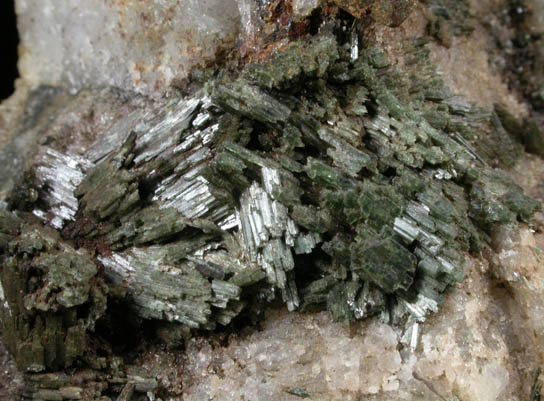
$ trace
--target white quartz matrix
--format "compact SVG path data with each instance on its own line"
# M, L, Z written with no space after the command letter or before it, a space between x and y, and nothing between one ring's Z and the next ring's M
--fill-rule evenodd
M238 34L240 23L238 0L24 0L17 2L18 25L21 37L19 70L23 78L31 85L47 84L64 87L74 92L84 87L112 86L145 94L160 93L177 79L184 79L192 67L212 59L219 47L231 45Z

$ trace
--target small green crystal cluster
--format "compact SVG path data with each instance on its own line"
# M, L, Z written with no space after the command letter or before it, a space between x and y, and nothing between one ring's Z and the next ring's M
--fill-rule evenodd
M122 295L137 319L167 320L188 329L208 329L230 324L238 315L255 316L280 293L289 310L307 310L326 306L336 320L345 323L375 315L396 325L420 322L442 303L445 290L463 278L463 255L486 247L494 230L528 221L541 205L530 199L500 167L513 166L521 147L508 135L496 113L479 110L448 92L429 60L424 38L407 44L405 51L406 72L401 74L392 67L386 55L375 48L360 49L343 35L321 34L307 40L294 42L263 64L246 66L237 76L222 75L208 84L196 98L176 100L166 107L123 119L83 155L63 154L50 148L35 164L36 192L42 197L18 211L16 201L0 220L0 243L2 254L3 322L6 343L24 370L39 371L68 367L88 350L88 341L96 321L107 316L106 298ZM32 221L38 218L61 231L61 235Z
M428 33L440 42L443 46L450 47L453 43L453 38L457 36L468 36L473 32L474 28L470 19L474 17L471 12L470 2L467 0L420 0L426 5L429 12L429 22L427 27Z
M108 289L103 280L97 277L97 266L85 251L75 249L60 239L57 231L37 225L26 224L13 214L2 212L0 215L2 240L0 244L0 251L11 256L4 260L1 273L3 306L1 316L3 327L2 331L4 343L12 353L20 369L32 372L68 368L85 355L87 348L87 330L93 330L97 319L106 311Z
M247 191L261 196L241 197L243 212L245 201L251 205L242 216L242 228L254 262L262 259L269 264L268 279L282 290L284 299L292 309L326 303L334 318L347 322L377 313L394 314L391 318L398 322L407 311L420 321L442 301L442 294L449 285L462 279L462 252L479 251L497 224L516 224L518 220L527 221L540 206L526 196L507 174L488 165L512 166L520 149L506 133L495 114L479 110L448 93L428 60L423 39L406 46L408 63L414 65L412 77L398 77L384 54L375 48L365 49L354 58L348 44L338 47L335 38L325 36L306 43L298 43L264 65L250 65L235 81L218 84L214 101L252 125L252 134L232 138L220 132L216 135L218 154L205 174L212 184L233 195ZM310 266L300 272L286 249L292 247L295 255L310 254ZM268 206L272 207L272 218L285 226L274 234L266 223ZM289 242L289 223L301 229L292 246Z

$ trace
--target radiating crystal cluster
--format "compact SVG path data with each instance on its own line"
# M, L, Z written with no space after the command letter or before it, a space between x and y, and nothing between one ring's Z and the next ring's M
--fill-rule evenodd
M407 80L392 68L384 54L373 48L362 48L351 34L321 34L307 40L296 41L265 63L248 65L236 76L219 75L194 94L148 110L136 110L115 123L81 155L44 147L32 168L38 198L23 208L62 234L45 248L54 250L56 241L71 252L88 252L89 260L71 259L72 269L85 271L88 260L97 265L92 275L104 278L117 295L121 291L136 320L151 319L178 323L189 329L213 329L218 325L228 325L236 316L254 316L262 311L262 305L280 295L290 311L327 307L335 319L345 323L375 315L392 324L406 325L404 341L415 349L419 324L442 303L445 289L463 278L463 254L484 249L494 229L530 219L541 205L527 197L506 173L493 167L507 164L507 159L497 161L483 137L499 138L496 147L516 149L494 112L484 113L450 95L428 63L424 40L415 41L406 50L413 73ZM3 254L10 265L39 264L43 250L34 251L29 262L10 241L24 242L21 236L39 226L27 216L13 228L0 221ZM20 280L32 280L32 271ZM12 285L3 281L5 293Z

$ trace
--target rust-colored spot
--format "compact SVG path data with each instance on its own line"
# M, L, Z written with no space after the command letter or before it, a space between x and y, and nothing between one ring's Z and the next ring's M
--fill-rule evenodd
M310 26L311 24L309 20L308 20L298 23L293 23L289 32L289 39L293 40L309 32Z
M414 6L414 0L332 0L338 7L348 12L354 17L358 19L369 18L380 24L390 26L399 26L410 14Z
M342 9L348 12L354 17L359 19L366 15L368 11L369 11L376 1L377 0L333 0L332 2Z
M112 252L109 246L105 244L103 238L102 238L95 242L95 247L97 251L100 255L109 256L107 257L111 256Z

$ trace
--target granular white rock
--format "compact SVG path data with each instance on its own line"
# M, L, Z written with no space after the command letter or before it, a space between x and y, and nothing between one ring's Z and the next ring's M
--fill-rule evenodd
M232 43L238 33L240 17L236 0L152 0L148 1L116 0L111 1L95 0L19 0L16 8L21 39L19 69L22 77L32 86L46 84L65 87L75 92L83 87L113 86L146 94L161 93L174 81L185 78L192 67L207 60L213 59L218 48Z

